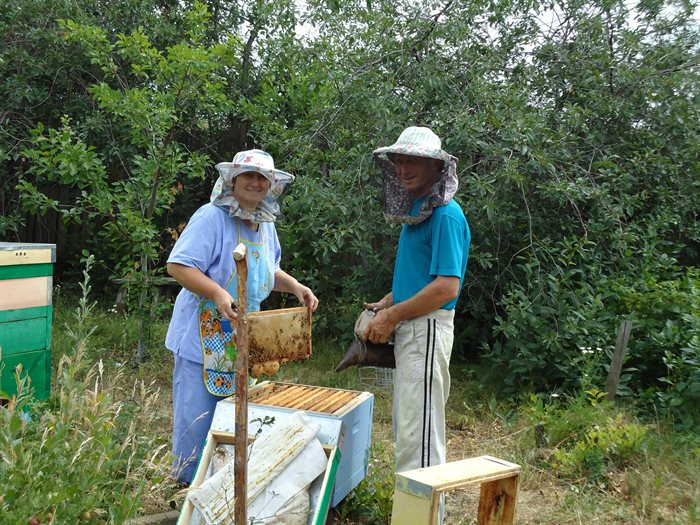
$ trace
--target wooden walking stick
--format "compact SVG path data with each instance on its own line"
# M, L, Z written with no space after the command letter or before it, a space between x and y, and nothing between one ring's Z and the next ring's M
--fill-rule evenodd
M247 280L248 270L246 256L246 246L242 242L235 247L233 254L237 272L238 291L236 340L237 338L237 352L235 364L235 401L236 405L234 475L234 496L235 500L234 511L236 524L245 525L247 521L247 447L248 379L249 357L249 339L247 313Z

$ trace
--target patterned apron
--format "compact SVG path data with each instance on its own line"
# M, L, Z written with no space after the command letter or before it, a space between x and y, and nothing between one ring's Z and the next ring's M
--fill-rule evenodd
M203 355L203 380L208 391L215 396L231 396L235 390L235 385L236 333L230 322L220 315L213 300L201 300L198 306L200 333ZM246 256L248 268L247 291L247 312L259 311L261 302L270 294L274 281L274 277L263 238L261 244L241 238L241 224L238 220L238 241L246 245ZM225 288L234 299L238 301L237 272L234 264L233 271Z

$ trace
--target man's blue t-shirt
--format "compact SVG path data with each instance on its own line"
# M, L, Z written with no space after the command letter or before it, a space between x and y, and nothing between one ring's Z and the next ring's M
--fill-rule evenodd
M452 199L448 204L435 208L428 219L416 225L404 224L400 236L393 278L392 294L394 303L404 301L412 297L434 280L435 276L448 276L459 277L461 288L466 270L470 241L470 229L461 207ZM410 211L411 216L416 215L425 198L415 200ZM455 308L457 298L441 306L441 309L450 310Z

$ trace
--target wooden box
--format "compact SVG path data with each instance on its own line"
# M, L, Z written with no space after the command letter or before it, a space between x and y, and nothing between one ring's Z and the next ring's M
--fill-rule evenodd
M53 266L55 259L55 244L24 244L0 242L0 368L0 397L8 397L16 394L15 370L18 364L22 364L22 375L30 377L35 399L45 399L49 397L51 372L50 346L51 340L52 308Z
M336 478L340 454L336 446L322 445L328 459L328 464L324 474L315 480L309 488L310 504L311 511L307 523L309 525L325 525L329 509L333 486ZM215 449L222 444L235 445L235 435L231 432L215 431L211 430L209 434L200 458L191 487L199 487L211 474L210 466ZM198 509L186 498L176 525L203 525L203 521L198 514Z
M514 523L519 477L521 470L519 465L491 456L484 455L443 464L396 473L396 478L391 525L401 525L408 523L418 523L428 525L438 525L441 496L446 492L461 489L470 485L480 485L480 493L477 518L478 525L510 525ZM466 515L461 520L468 519Z
M248 388L248 433L255 434L265 417L285 418L301 409L321 425L318 437L322 444L337 446L340 453L340 462L330 507L335 507L343 498L363 480L367 473L370 446L374 397L373 393L269 381L265 381ZM212 431L235 431L235 397L229 397L217 403L211 427Z

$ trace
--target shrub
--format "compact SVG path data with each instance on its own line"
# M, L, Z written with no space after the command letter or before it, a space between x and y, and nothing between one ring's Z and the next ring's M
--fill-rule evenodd
M615 470L623 468L635 460L646 450L648 427L633 421L603 399L605 394L597 390L590 390L568 399L554 398L546 403L544 397L533 394L524 402L521 415L528 423L535 436L533 440L541 447L547 447L553 452L553 461L548 465L561 477L572 480L585 479L590 486L605 486L608 475Z

